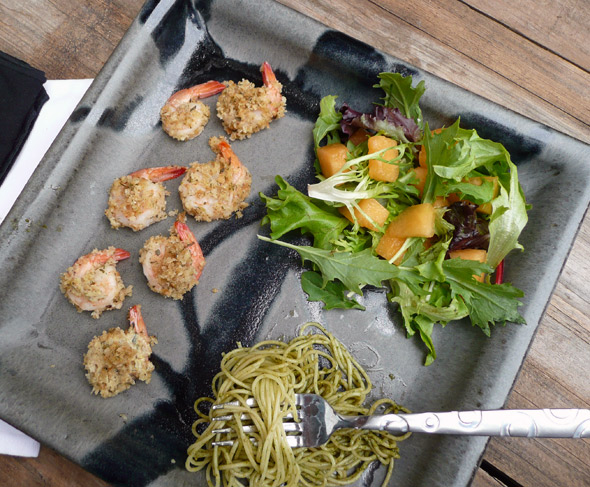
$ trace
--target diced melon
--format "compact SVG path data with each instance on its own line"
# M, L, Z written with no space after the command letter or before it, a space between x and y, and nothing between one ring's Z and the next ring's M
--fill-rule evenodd
M390 164L377 159L369 159L369 176L375 180L387 182L392 182L396 181L399 175L399 166L396 164ZM368 139L368 149L369 153L372 153L397 145L397 141L388 137L377 135L378 136L373 136ZM396 149L389 149L379 156L386 160L391 160L399 156L399 151Z
M359 201L358 205L360 210L355 208L354 212L359 225L365 228L376 231L380 229L376 226L382 227L389 216L389 211L375 199L367 199ZM339 212L354 224L354 219L347 207L340 207Z
M349 138L349 142L356 146L363 142L369 138L369 134L365 129L361 128L360 128L352 134Z
M347 151L346 146L340 143L333 144L330 144L317 148L317 154L322 174L326 177L330 177L338 172L343 167L346 162Z
M414 237L422 237L429 238L434 236L435 230L435 215L434 206L430 203L423 203L408 207L399 214L395 219L391 221L386 230L385 234L392 236L401 238Z
M471 260L480 262L485 264L487 257L487 251L482 249L463 249L459 250L449 251L449 258L460 258L464 260ZM484 278L484 273L472 276L479 282L483 282Z
M463 249L459 250L450 251L449 254L450 258L460 258L464 260L471 260L478 261L482 263L486 262L487 255L487 251L482 249Z
M436 196L435 200L433 204L434 208L441 208L448 207L449 205L449 201L444 197L440 196Z
M412 185L415 186L418 190L421 197L426 181L427 177L427 173L428 171L426 167L422 167L420 166L413 169L411 170L414 172L415 176L418 180L418 183Z
M493 193L492 200L498 196L499 190L499 184L498 177L494 176L484 176L483 179L487 180L493 183ZM486 203L479 205L476 211L490 215L492 212L492 206L491 201ZM469 178L468 182L477 186L481 186L483 183L482 177L472 177L474 178Z
M388 260L392 259L399 251L403 245L406 240L405 238L396 237L385 233L381 238L375 250L378 255ZM403 257L403 253L393 262L397 265L400 264Z
M426 153L425 146L422 145L420 150L418 160L420 168L421 167L427 167L426 162L427 157Z
M461 201L459 197L456 193L451 193L447 195L446 198L449 204L450 205L459 201Z

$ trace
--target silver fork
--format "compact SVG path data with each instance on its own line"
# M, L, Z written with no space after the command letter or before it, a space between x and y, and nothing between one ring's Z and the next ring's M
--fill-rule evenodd
M283 423L288 444L293 448L308 447L317 447L325 444L336 430L346 428L385 431L398 436L409 432L418 433L483 436L501 436L539 438L590 438L590 409L519 409L410 413L363 416L344 416L337 413L321 396L313 394L296 394L296 403L298 411L299 421L295 422L291 414ZM253 425L245 425L244 432L248 434L257 431ZM214 445L233 445L232 440L214 442ZM231 428L221 428L213 432L220 433L232 433ZM232 415L213 418L214 420L230 420ZM228 403L212 406L216 409L224 409ZM254 399L248 399L248 406L255 406ZM247 419L247 415L242 415L243 419Z

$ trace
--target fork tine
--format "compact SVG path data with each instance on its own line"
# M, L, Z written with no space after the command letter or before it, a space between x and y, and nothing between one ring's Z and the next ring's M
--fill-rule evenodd
M302 427L301 423L291 422L284 422L283 424L283 428L286 433L301 433L302 431Z
M213 405L211 408L215 410L219 409L223 409L230 406L239 406L242 404L238 401L232 401L230 402L222 403ZM248 398L245 402L247 406L251 407L256 406L256 402L254 398Z
M234 442L233 440L225 440L223 441L215 441L211 443L213 447L220 446L231 446L235 443Z
M233 414L227 414L229 415L216 416L210 419L213 421L229 421L235 418ZM293 413L289 413L285 415L283 419L286 420L290 421L294 419ZM246 413L242 413L240 416L240 420L246 420L250 418L250 416Z
M213 430L212 433L215 434L229 434L233 432L235 428L229 427L225 427L227 428L222 428ZM241 428L244 433L248 434L255 433L259 430L253 425L245 425Z
M300 423L291 422L283 423L283 428L285 432L290 433L302 433L302 427ZM233 427L226 427L212 430L212 434L230 434L235 431ZM243 425L241 429L244 433L249 434L255 433L258 431L255 425Z
M210 419L213 421L229 421L235 418L233 414L227 414L229 415L217 416ZM249 415L247 413L243 413L239 416L241 420L245 420L249 419Z
M216 404L212 405L212 410L223 410L232 407L238 407L242 405L239 401L234 401L224 403ZM212 421L228 421L234 418L233 414L228 414L226 415L216 416L212 418ZM248 398L245 402L246 406L252 407L256 406L256 402L254 398ZM249 418L246 412L243 412L240 417L241 420L245 420Z
M302 433L304 428L303 423L294 421L294 416L291 412L283 417L283 428L286 434L286 441L291 448L297 448L306 446ZM243 406L244 402L236 401L212 405L212 409L218 411ZM316 397L312 394L295 394L295 406L304 406ZM241 426L241 431L247 435L255 434L258 431L254 424L246 424ZM233 413L212 417L210 421L231 421L239 411ZM213 434L236 434L235 428L229 427L224 427L212 430ZM235 439L213 441L211 446L231 446L235 443ZM248 398L245 403L249 407L256 407L258 403L252 398ZM241 412L240 417L241 420L247 420L251 418L247 412ZM299 418L306 416L305 408L303 408L297 410ZM253 443L257 443L255 439L251 437L249 438Z
M291 448L298 448L306 446L303 440L303 436L299 435L289 435L285 437L288 444Z

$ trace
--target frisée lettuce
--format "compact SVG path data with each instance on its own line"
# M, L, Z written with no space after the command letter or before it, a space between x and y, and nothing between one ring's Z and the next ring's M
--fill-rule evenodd
M510 251L523 248L517 241L527 221L527 206L515 166L507 150L499 143L479 137L476 131L460 128L460 119L450 126L432 130L422 117L419 101L425 89L423 80L414 87L411 76L404 77L397 73L382 73L376 86L384 91L384 97L371 113L356 112L346 103L337 109L335 95L327 96L320 101L320 112L313 131L318 182L308 185L307 194L300 192L281 177L275 177L279 190L275 196L260 195L268 210L262 223L270 226L270 238L258 236L263 240L295 250L311 268L302 275L302 286L310 301L322 301L326 309L364 309L357 299L369 286L386 288L389 301L398 305L408 336L418 335L426 348L425 365L431 364L437 356L432 336L434 327L467 317L489 337L494 324L525 323L518 310L523 292L510 284L501 282L501 272L493 273ZM288 240L295 230L310 237L311 245L296 245Z

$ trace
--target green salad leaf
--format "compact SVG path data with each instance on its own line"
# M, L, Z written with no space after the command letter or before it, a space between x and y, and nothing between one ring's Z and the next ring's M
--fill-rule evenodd
M267 214L263 219L262 224L270 223L271 229L271 237L276 240L292 230L299 229L304 233L309 232L314 236L314 246L320 248L327 249L331 247L331 242L336 239L347 226L348 222L338 215L334 209L326 206L320 201L313 202L310 198L301 193L279 176L274 179L280 187L276 198L269 197L261 193L260 197L266 203Z
M412 76L405 77L398 73L381 73L379 76L380 82L373 87L384 89L385 95L383 99L383 104L388 107L397 108L401 111L404 116L414 119L418 125L422 125L422 114L419 101L425 90L425 84L424 80L420 81L415 87L412 87Z
M316 149L321 141L328 136L328 143L336 143L341 141L337 131L342 115L336 111L335 106L336 96L325 96L320 102L320 112L313 131L313 135Z
M492 271L488 265L460 259L448 259L443 264L444 271L454 296L458 296L464 301L473 325L480 327L486 335L490 335L490 325L497 322L503 324L507 321L518 323L524 323L524 318L518 313L518 308L521 304L516 298L523 297L524 293L520 290L507 283L497 284L481 283L473 279L473 275Z
M382 282L393 277L397 277L411 281L422 281L421 277L397 266L392 266L388 262L378 258L368 249L353 253L349 252L336 252L311 246L300 246L277 240L272 240L259 235L258 238L295 250L300 254L303 260L313 262L320 269L323 279L323 285L330 281L337 279L342 282L347 289L358 294L362 294L362 288L367 285L381 286Z
M324 309L332 309L336 308L347 309L356 309L363 310L366 308L361 305L354 299L348 297L349 292L345 286L339 281L330 281L324 284L322 275L317 272L311 271L305 271L301 277L301 282L302 288L308 295L308 301L320 301L324 303Z

